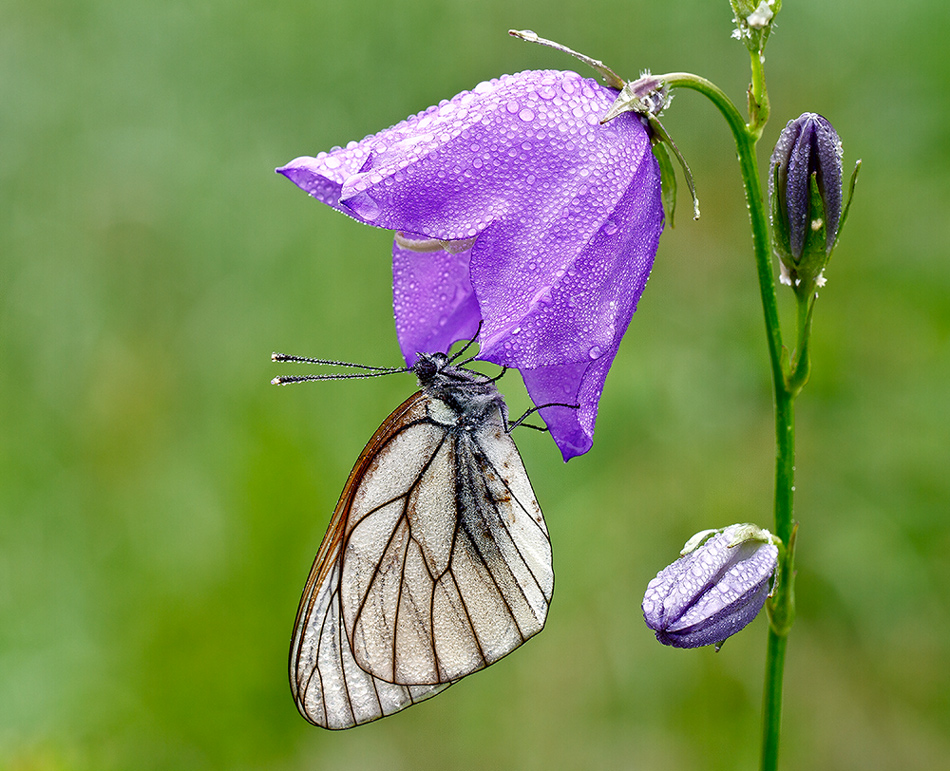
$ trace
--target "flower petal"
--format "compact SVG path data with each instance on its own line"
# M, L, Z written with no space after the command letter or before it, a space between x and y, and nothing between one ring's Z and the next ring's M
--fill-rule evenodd
M471 249L456 253L451 253L443 249L422 252L401 246L400 241L405 243L407 236L403 233L393 244L393 303L397 334L401 350L408 366L412 366L421 352L447 352L454 341L472 339L477 332L481 315L469 276Z
M613 352L596 361L520 370L529 394L536 405L542 406L540 413L560 450L565 462L588 451L592 447L594 427L600 397L606 375L614 356ZM558 406L542 407L550 404L579 405L576 409Z

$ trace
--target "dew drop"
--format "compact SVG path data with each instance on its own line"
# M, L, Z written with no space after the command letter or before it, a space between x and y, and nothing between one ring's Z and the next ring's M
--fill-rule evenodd
M523 108L519 113L519 117L522 121L527 122L534 120L536 114L532 110L528 108Z
M591 360L595 360L601 357L603 353L602 348L598 346L594 346L589 349L588 354Z
M379 205L368 195L364 193L349 201L349 205L364 221L371 222L378 218L381 212Z

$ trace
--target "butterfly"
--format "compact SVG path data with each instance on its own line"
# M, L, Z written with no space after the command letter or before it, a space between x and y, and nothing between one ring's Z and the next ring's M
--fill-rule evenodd
M554 579L551 546L543 516L510 431L505 403L492 378L457 365L444 353L422 354L409 370L368 367L372 374L317 375L276 378L279 383L413 371L421 388L394 410L370 439L349 475L303 590L294 625L289 662L290 686L299 711L310 722L329 729L344 729L385 717L439 693L465 676L499 660L543 629L552 595ZM273 354L274 361L337 362Z

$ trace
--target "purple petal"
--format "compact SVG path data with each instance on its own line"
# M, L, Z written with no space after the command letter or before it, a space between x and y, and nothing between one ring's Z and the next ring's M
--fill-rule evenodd
M767 581L749 588L746 592L726 599L717 590L711 590L704 599L706 602L694 608L695 613L682 617L674 624L656 633L656 637L661 643L675 647L688 648L719 644L749 624L759 614L768 596L769 588ZM710 604L714 605L715 611L705 606Z
M571 211L561 223L513 219L494 223L476 240L472 256L472 281L486 322L481 337L483 356L497 363L529 368L571 362L595 360L619 345L648 278L663 223L658 170L647 145L637 167L624 166L625 186L615 191L618 197L610 202L582 201L578 211Z
M591 448L599 400L606 375L614 356L613 351L596 361L543 367L521 371L529 394L536 405L557 404L579 405L578 409L563 407L549 407L541 409L540 413L560 450L565 461L585 453Z
M422 252L401 247L400 240L406 241L407 236L403 235L393 243L393 303L398 341L407 364L412 367L421 352L447 352L454 341L472 339L478 330L481 314L471 284L469 272L471 249L452 254L442 249Z
M504 267L518 265L517 255L505 260L509 245L529 242L528 237L499 239L494 225L476 240L472 258L472 280L486 321L481 334L480 358L520 370L535 405L555 403L580 404L580 410L553 408L541 412L566 461L590 450L598 407L606 376L648 279L663 223L659 192L659 176L655 163L642 163L636 170L622 198L593 237L580 246L566 267L546 283L535 275L504 275Z
M835 130L827 119L817 113L804 113L796 119L789 121L779 138L772 155L771 166L781 165L780 178L786 199L791 254L797 260L801 257L811 217L810 176L817 172L817 181L824 201L826 224L826 248L830 251L836 237L842 202L841 179L841 143Z

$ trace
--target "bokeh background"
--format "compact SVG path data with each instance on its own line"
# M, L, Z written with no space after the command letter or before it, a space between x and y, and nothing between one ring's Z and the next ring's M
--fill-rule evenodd
M517 438L546 515L554 546L558 587L546 630L516 653L421 706L354 731L329 734L298 717L286 681L287 647L300 590L349 467L380 420L414 388L410 377L274 389L272 349L379 364L399 363L389 300L389 233L363 227L321 206L272 172L275 165L362 137L501 72L576 65L558 53L509 39L507 28L531 28L604 60L624 75L684 70L705 74L742 104L748 74L746 51L732 39L727 1L417 0L411 3L232 0L5 0L0 7L0 767L9 769L752 768L756 766L766 622L761 618L717 653L663 649L642 623L639 604L646 583L696 530L747 520L769 526L773 448L767 359L743 198L730 137L714 109L691 91L678 94L665 122L693 164L704 215L664 233L652 278L606 385L593 452L564 466L549 437L524 430ZM783 745L785 769L933 769L950 758L950 474L948 468L950 353L950 60L945 51L950 16L945 3L787 0L767 52L773 119L762 141L761 163L785 122L807 109L828 115L844 140L846 169L864 159L855 205L816 311L813 377L799 402L797 515L801 521L797 620L789 647ZM515 414L527 404L516 375L503 383Z

